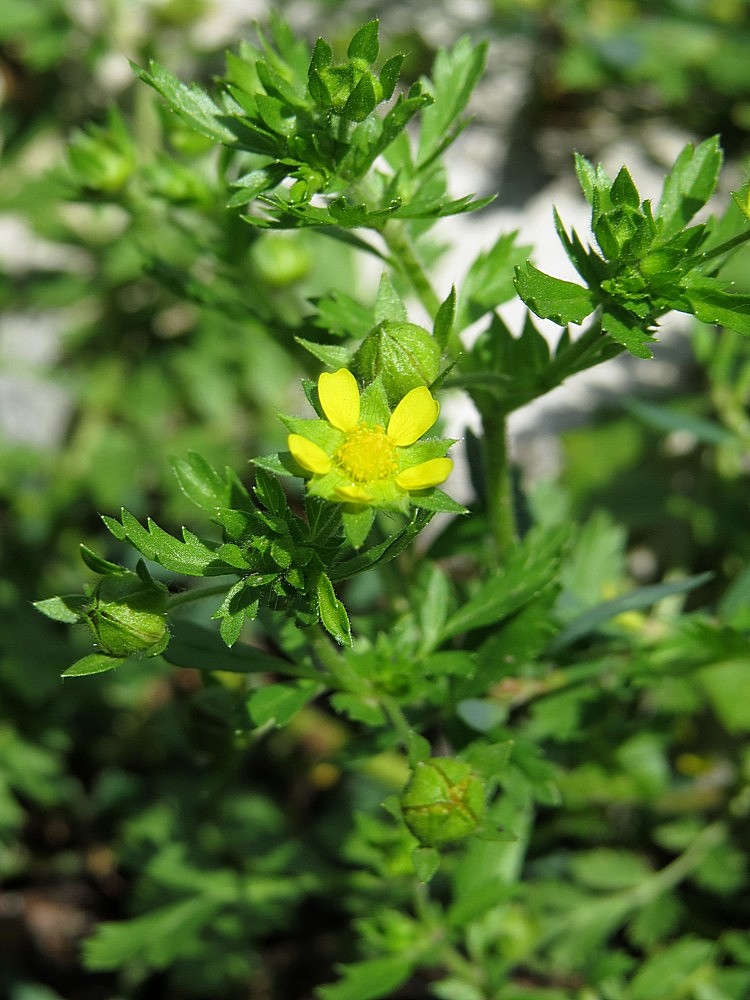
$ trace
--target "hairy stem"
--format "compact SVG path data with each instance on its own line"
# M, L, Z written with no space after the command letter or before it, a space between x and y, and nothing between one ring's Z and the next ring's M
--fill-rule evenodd
M440 300L431 283L424 267L418 256L405 225L400 220L390 220L382 227L381 234L400 273L407 278L423 306L431 317L435 315L440 305Z
M516 543L517 539L512 490L511 473L507 443L506 417L501 413L490 413L485 410L482 414L483 428L483 450L487 514L491 536L493 540L495 552L498 562L502 563Z

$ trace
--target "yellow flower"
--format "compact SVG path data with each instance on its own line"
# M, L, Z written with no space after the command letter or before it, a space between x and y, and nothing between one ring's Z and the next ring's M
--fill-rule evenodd
M301 420L285 418L289 431L288 448L296 463L309 475L308 492L331 501L374 507L406 510L410 493L430 489L444 482L450 474L453 464L444 454L452 441L434 439L419 441L438 419L439 404L424 385L408 391L391 414L382 384L376 379L361 394L355 376L344 367L333 373L322 373L318 381L318 398L325 420Z

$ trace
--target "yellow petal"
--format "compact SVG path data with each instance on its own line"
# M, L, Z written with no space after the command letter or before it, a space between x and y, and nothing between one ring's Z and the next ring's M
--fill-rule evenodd
M399 487L408 491L426 489L443 483L451 473L453 466L452 460L448 458L436 458L419 464L403 471L397 476L395 481Z
M342 486L336 487L335 493L342 499L350 502L361 503L367 503L372 500L372 496L364 488L354 485Z
M388 437L397 446L407 446L412 444L426 432L436 421L439 411L439 404L432 396L429 390L424 385L411 390L400 402L390 418L387 430Z
M342 368L333 373L321 373L318 382L318 392L321 405L328 422L336 428L346 432L354 428L358 424L360 413L360 393L355 377L349 370Z
M292 433L288 435L288 448L296 462L306 470L315 474L323 475L329 472L332 466L331 459L322 448L302 435Z

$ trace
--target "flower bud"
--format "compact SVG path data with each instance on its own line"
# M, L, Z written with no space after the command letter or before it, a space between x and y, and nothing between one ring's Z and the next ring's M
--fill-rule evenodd
M136 654L156 655L166 647L169 637L165 614L167 593L161 585L147 583L134 573L125 572L104 576L96 586L91 602L83 615L94 636L95 641L104 653L118 657L125 657Z
M451 758L432 758L427 761L418 763L401 798L401 807L404 820L409 829L422 845L433 846L467 837L477 828L484 812L486 795L483 784L465 762Z
M354 358L354 366L359 377L368 384L380 375L389 401L392 405L413 389L425 385L429 387L438 375L440 363L440 347L428 331L418 325L402 322L384 321L374 328L359 347Z

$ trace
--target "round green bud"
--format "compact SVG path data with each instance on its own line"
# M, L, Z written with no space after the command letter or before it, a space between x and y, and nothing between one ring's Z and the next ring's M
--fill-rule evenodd
M486 793L482 782L465 762L451 758L432 758L428 761L418 763L401 798L401 807L404 820L412 834L425 846L437 846L443 843L462 839L474 832L481 820L485 809Z
M431 335L421 326L404 322L384 321L371 331L357 350L353 363L357 375L368 383L380 375L390 404L395 405L412 389L425 385L429 387L438 375L440 364L440 347Z
M84 614L96 642L103 652L111 656L124 657L136 654L156 655L166 647L169 637L165 614L167 593L161 586L150 586L133 573L118 573L103 577L97 585L90 603Z

